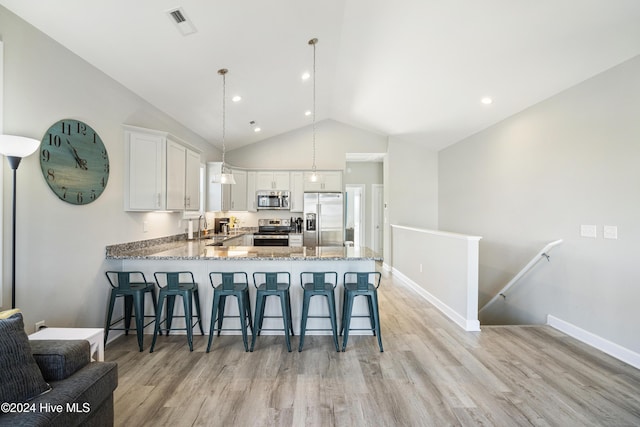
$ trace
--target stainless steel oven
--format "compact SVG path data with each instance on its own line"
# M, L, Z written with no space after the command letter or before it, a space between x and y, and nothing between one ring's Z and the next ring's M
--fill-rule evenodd
M291 230L289 219L260 219L258 223L258 232L254 233L253 240L253 246L289 246L289 233Z
M253 237L253 246L289 246L289 234L265 234L255 233Z

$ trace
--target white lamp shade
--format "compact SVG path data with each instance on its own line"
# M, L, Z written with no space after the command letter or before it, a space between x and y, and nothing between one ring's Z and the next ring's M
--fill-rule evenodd
M230 184L236 184L235 178L234 178L233 174L229 173L224 173L220 174L215 174L211 182L211 183Z
M12 135L0 135L0 154L7 156L23 158L33 154L38 148L41 141L30 138Z

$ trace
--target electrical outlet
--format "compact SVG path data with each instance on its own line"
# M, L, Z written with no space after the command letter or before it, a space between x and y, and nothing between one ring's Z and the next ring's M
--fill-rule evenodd
M42 320L35 323L35 332L37 332L42 329L47 327L46 326L45 320Z
M148 221L143 221L143 232L145 232L145 233L149 231L149 226Z
M421 262L419 265L419 272L422 273L423 271L423 266Z

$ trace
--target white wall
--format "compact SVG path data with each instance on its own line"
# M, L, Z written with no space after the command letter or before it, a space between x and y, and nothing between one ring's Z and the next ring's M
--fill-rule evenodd
M167 131L203 150L203 160L219 160L219 152L209 144L108 77L5 9L0 6L0 37L4 42L4 132L40 139L51 124L68 117L85 121L99 133L109 153L111 170L108 185L99 200L84 206L76 206L60 201L44 182L37 154L23 160L18 170L17 241L17 304L24 312L27 331L32 330L35 321L43 319L51 326L73 326L98 327L103 325L108 286L104 277L106 245L169 235L184 232L185 224L178 225L180 214L159 214L127 213L123 211L123 175L124 147L121 127L123 123ZM3 238L3 309L11 300L10 289L11 239ZM11 170L6 166L3 173L4 231L11 230ZM150 231L143 234L142 222L149 221Z
M545 323L549 314L635 352L640 352L638 329L640 322L640 265L638 257L640 198L640 56L559 94L439 153L439 229L484 236L480 246L480 305L487 301L522 268L535 253L551 240L564 239L564 244L553 251L550 264L543 261L508 295L507 304L497 304L481 322L503 321L511 323ZM597 224L598 237L594 239L580 237L580 224ZM617 225L619 240L603 240L603 225Z
M310 125L287 133L263 140L257 143L226 152L226 160L229 164L239 167L257 169L312 169L312 129ZM318 170L327 169L337 169L344 170L346 162L346 153L384 153L387 149L387 137L369 132L329 119L316 123L316 165Z
M385 185L384 198L386 207L385 212L384 263L392 266L393 262L389 245L390 240L389 229L389 224L406 225L427 229L438 229L438 154L415 143L406 141L396 137L390 137L388 151L383 168Z

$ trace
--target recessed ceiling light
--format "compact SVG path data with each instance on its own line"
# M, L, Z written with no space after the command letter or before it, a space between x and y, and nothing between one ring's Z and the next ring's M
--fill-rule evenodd
M304 72L301 77L303 81L308 80L311 76L309 72Z
M242 100L242 97L238 95L234 96L232 98L233 103L234 102L238 102Z
M481 99L481 103L485 105L489 105L492 104L493 101L491 97L484 97Z
M313 113L309 110L308 110L304 112L305 116L309 116Z
M257 133L261 131L261 128L259 127L255 127L254 129L254 133L255 132Z

